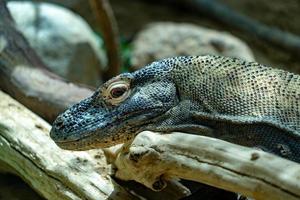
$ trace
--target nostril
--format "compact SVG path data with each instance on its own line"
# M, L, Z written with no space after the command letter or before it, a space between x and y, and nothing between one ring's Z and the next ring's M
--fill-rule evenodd
M55 126L58 128L63 128L64 126L64 122L62 120L58 120L55 122Z

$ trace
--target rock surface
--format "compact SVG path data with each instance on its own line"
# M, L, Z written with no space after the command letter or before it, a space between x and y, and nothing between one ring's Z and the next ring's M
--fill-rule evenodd
M101 49L102 42L100 38L95 35L87 23L78 15L62 7L53 4L45 3L17 2L12 1L8 3L9 9L16 23L17 27L23 34L37 52L38 54L50 69L61 76L71 81L96 86L102 81L99 79L101 72L106 64L106 60L104 53Z
M248 46L244 42L230 34L225 32L221 32L190 24L184 23L158 22L150 24L143 30L139 33L133 43L133 54L131 62L134 69L137 69L155 60L164 59L162 58L184 55L203 55L207 54L220 55L238 58L250 61L254 61L254 57L252 52Z

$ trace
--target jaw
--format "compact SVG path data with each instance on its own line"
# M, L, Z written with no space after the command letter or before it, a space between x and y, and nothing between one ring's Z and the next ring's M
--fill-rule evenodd
M130 134L118 133L114 135L114 137L109 140L102 141L98 141L97 138L93 137L89 137L78 139L80 140L56 142L57 145L61 148L66 150L81 151L93 149L103 148L107 148L121 143L124 143L132 138L128 137L130 136ZM126 136L127 134L127 138Z
M50 134L60 148L68 150L86 150L100 148L105 148L122 143L124 143L130 140L136 136L140 132L144 130L146 126L152 123L157 118L162 115L165 111L161 108L156 108L154 109L141 111L128 115L122 116L125 118L105 118L112 121L107 121L100 123L106 126L98 126L88 132L88 128L84 128L80 131L70 132L65 133L56 129L52 129Z

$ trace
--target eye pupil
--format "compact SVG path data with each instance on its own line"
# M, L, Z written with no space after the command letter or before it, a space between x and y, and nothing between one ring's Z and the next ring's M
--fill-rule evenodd
M111 97L116 98L120 97L126 92L127 88L125 87L120 87L116 88L113 88L110 93L111 95Z

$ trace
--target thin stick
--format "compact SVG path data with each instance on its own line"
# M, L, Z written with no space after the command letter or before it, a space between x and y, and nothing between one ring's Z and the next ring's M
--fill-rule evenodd
M95 28L102 33L107 52L108 60L108 68L104 75L104 79L107 80L114 76L118 75L120 72L120 65L121 65L119 45L119 37L117 25L116 21L114 17L113 12L107 0L89 0L90 5L93 13L97 22L98 27Z

